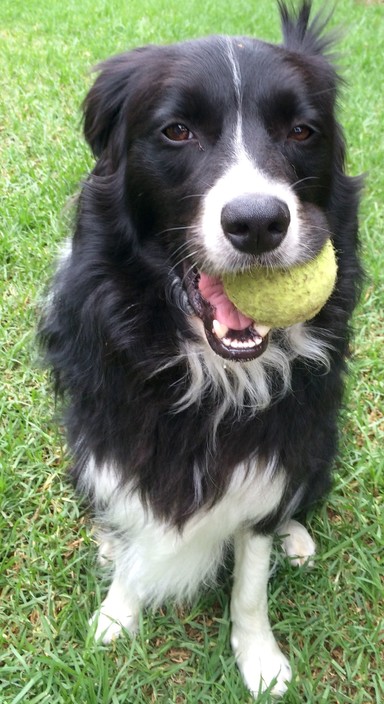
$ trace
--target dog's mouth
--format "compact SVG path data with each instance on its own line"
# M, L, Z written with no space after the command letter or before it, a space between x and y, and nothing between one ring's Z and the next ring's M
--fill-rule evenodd
M227 360L240 361L250 361L260 356L267 349L269 328L261 326L240 311L228 297L225 292L223 284L220 278L211 276L194 268L184 272L183 283L190 307L203 323L206 337L209 344L215 353Z

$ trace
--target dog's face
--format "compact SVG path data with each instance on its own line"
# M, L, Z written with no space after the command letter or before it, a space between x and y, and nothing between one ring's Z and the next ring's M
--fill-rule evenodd
M93 176L113 183L137 249L166 261L171 276L182 284L189 301L185 308L202 321L208 344L223 358L246 361L261 355L268 343L268 332L235 308L227 298L221 282L222 273L256 266L289 266L315 257L329 235L331 226L327 214L335 179L335 166L343 161L343 145L334 116L336 81L335 71L321 55L306 56L255 40L243 38L215 37L165 47L149 46L108 60L85 102L85 133L98 159Z

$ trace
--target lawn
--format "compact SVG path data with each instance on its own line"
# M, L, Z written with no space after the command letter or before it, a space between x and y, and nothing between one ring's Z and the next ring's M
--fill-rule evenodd
M161 612L144 613L138 637L122 639L109 648L95 645L88 636L87 621L103 594L89 518L78 506L65 479L67 459L56 421L49 380L38 363L34 334L38 306L60 241L68 233L71 217L71 199L92 161L82 139L79 106L91 81L89 70L95 63L113 53L148 42L167 42L210 33L250 33L274 40L279 38L277 14L272 0L203 1L147 0L0 0L0 164L1 362L0 573L0 704L103 704L163 702L233 704L252 701L237 672L229 646L228 598L230 577L223 575L219 587L182 609L168 603ZM384 364L383 360L384 260L384 142L383 138L384 10L383 2L338 0L333 22L345 24L339 61L348 84L339 107L349 143L348 166L350 174L367 173L361 213L361 241L367 276L364 294L354 320L356 332L348 389L341 421L341 442L334 489L327 505L310 518L310 529L319 546L314 569L298 571L277 555L278 567L270 583L270 616L279 642L292 659L295 675L285 700L288 704L379 704L384 698L384 665L380 657L379 642L383 612L383 518Z

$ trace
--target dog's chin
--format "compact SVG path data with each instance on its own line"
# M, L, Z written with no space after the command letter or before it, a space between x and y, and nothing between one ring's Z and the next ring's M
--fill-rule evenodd
M253 321L242 329L232 329L218 320L216 308L202 294L199 288L200 272L195 268L183 273L183 288L186 294L188 312L194 314L202 321L207 342L215 353L226 360L245 362L254 360L264 353L268 345L269 330L258 325Z

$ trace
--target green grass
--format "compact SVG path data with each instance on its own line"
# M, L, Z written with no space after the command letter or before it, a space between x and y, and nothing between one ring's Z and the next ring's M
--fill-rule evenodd
M271 0L204 2L93 0L2 0L0 7L0 185L1 341L0 532L2 536L0 563L0 703L98 704L174 702L237 704L251 701L236 670L228 641L228 576L220 586L181 611L169 604L162 612L144 613L139 636L118 641L109 649L94 645L88 635L87 620L103 594L95 558L96 551L87 517L82 515L65 480L65 454L53 419L54 409L48 380L38 366L34 340L36 311L58 244L69 228L68 201L91 162L80 133L80 104L91 81L87 70L99 60L115 52L146 42L166 42L214 32L253 33L272 40L279 37L276 8ZM341 110L349 143L349 172L368 174L361 214L361 231L368 286L355 318L356 335L350 381L342 421L341 445L334 490L326 507L312 517L310 528L319 546L314 570L297 571L279 557L279 567L270 584L270 614L279 642L292 658L295 676L285 700L289 704L366 704L383 701L383 667L379 644L382 597L383 520L379 502L383 491L383 288L384 242L383 238L384 162L382 77L384 73L384 4L338 0L334 21L347 25L342 44L344 73L351 86L342 99Z

